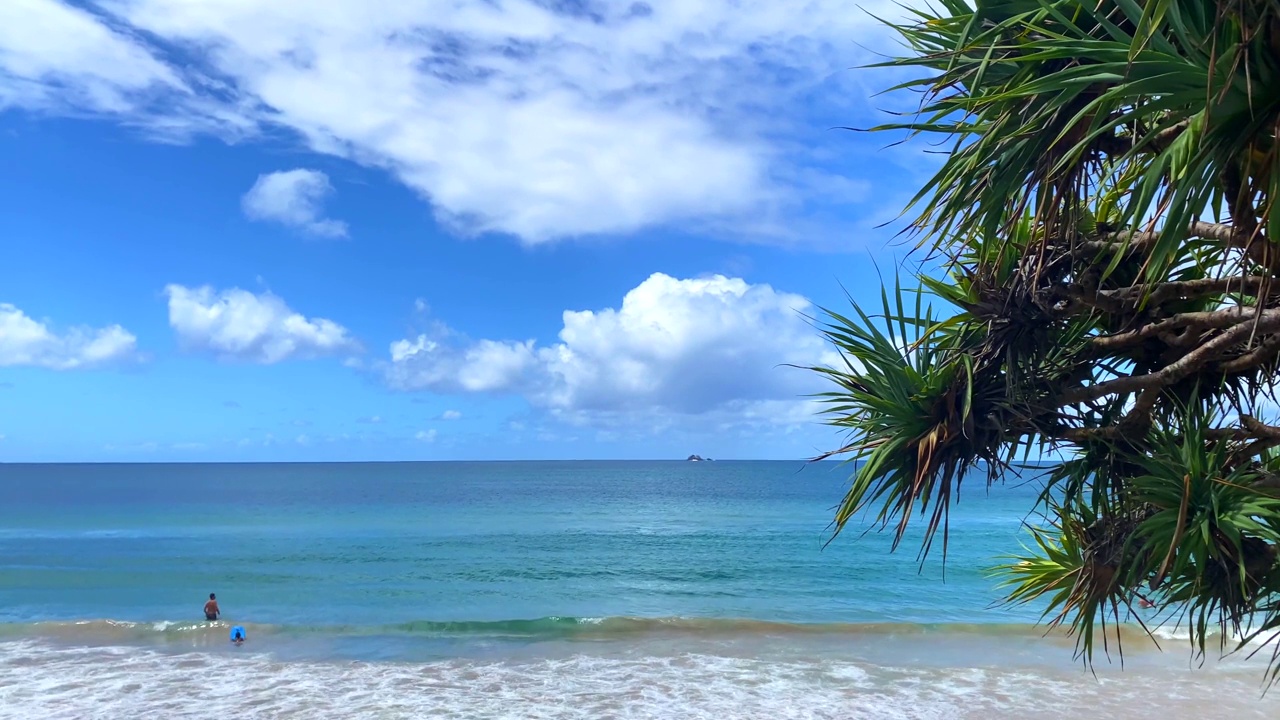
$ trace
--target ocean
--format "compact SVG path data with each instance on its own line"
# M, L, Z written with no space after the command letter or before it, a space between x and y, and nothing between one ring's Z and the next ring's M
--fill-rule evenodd
M945 574L940 552L917 564L917 534L891 556L889 536L858 522L828 546L831 512L847 485L848 467L836 463L722 462L535 462L294 464L0 465L0 718L984 718L1274 718L1280 716L1280 690L1262 695L1263 663L1236 657L1199 666L1177 628L1160 628L1160 649L1138 629L1126 630L1124 665L1101 658L1092 672L1073 659L1073 640L1037 628L1038 607L1005 607L988 569L1000 555L1019 551L1036 488L1019 482L986 490L981 479L969 479L953 512ZM200 608L215 591L225 617L205 623ZM227 640L231 625L245 626L249 641L238 647Z

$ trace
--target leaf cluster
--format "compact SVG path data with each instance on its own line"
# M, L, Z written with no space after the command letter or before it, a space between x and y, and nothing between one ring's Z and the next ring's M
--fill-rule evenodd
M835 514L836 533L861 512L894 529L896 549L916 513L926 521L922 558L940 534L945 555L948 510L965 478L981 472L990 484L1033 455L1062 454L1069 458L1046 472L1038 508L1048 520L1034 531L1026 556L1010 559L1003 569L1011 602L1043 602L1048 622L1078 632L1081 655L1090 659L1097 639L1132 616L1130 603L1147 599L1190 629L1194 651L1203 656L1214 637L1221 652L1280 632L1280 427L1268 424L1280 362L1280 210L1272 210L1280 191L1280 0L990 0L942 0L936 8L907 10L908 21L890 24L905 42L904 54L884 64L911 70L917 78L890 90L920 92L920 110L874 130L943 139L951 152L908 207L919 248L943 265L943 277L918 275L914 289L884 288L879 307L827 312L820 329L844 359L837 367L812 368L833 382L823 395L829 423L848 432L847 443L831 453L857 461L850 489ZM1272 657L1268 679L1280 679L1279 655Z

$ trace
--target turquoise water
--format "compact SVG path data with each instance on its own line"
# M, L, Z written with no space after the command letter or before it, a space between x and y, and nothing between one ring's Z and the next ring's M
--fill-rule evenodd
M978 485L957 507L946 584L941 583L941 555L920 574L912 545L890 557L886 537L849 533L824 550L832 506L843 495L844 470L793 463L665 463L458 463L315 465L26 466L5 468L0 502L0 622L95 618L147 621L197 619L207 592L217 592L228 619L275 624L393 624L417 621L492 621L548 617L681 616L819 623L1009 621L1016 615L987 608L997 596L982 570L997 554L1018 549L1020 520L1030 506L1032 492L998 487L989 498Z
M225 702L243 713L261 678L273 678L252 706L262 717L324 712L332 716L538 716L554 700L545 717L636 716L834 717L828 694L854 718L863 700L869 717L950 717L978 713L1030 717L1056 692L1092 693L1099 707L1141 701L1165 718L1170 686L1216 694L1237 685L1238 718L1280 707L1258 697L1260 669L1219 665L1189 674L1184 650L1131 652L1127 674L1097 681L1072 662L1070 640L1039 638L1036 609L996 606L1000 595L986 571L999 555L1018 550L1035 487L968 485L953 513L944 583L941 553L918 566L915 537L890 556L888 536L853 527L826 548L832 509L846 486L847 466L790 462L567 462L266 465L0 465L0 702L0 717L117 716L153 711L177 717ZM202 698L191 679L215 668L219 678L235 677L243 692ZM484 682L495 692L527 686L499 706L442 690ZM362 686L397 679L404 693L348 701ZM217 592L226 621L211 627L199 613L208 592ZM247 625L251 641L239 649L226 642L227 624ZM607 688L565 678L589 666L592 676L618 676ZM109 681L84 674L120 664L133 668ZM305 681L315 692L280 695L279 684ZM172 690L180 686L193 704L174 703ZM992 706L962 700L976 693Z

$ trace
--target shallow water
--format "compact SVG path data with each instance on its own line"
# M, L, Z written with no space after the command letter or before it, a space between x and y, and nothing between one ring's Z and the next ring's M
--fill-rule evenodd
M1103 711L1130 717L1278 717L1277 695L1260 696L1261 664L1236 659L1192 671L1185 642L1166 641L1161 653L1136 630L1125 632L1126 668L1102 665L1096 678L1072 660L1073 641L1030 626L1037 609L992 607L1000 595L984 571L999 554L1017 551L1033 489L967 487L953 516L945 584L938 560L916 566L912 541L890 557L887 537L851 532L823 550L831 508L844 490L844 468L786 463L459 463L309 465L0 466L0 718L249 716L406 717L913 717L1091 717ZM212 626L198 619L207 592L217 591L225 621ZM236 648L225 640L230 623L246 625L250 642Z

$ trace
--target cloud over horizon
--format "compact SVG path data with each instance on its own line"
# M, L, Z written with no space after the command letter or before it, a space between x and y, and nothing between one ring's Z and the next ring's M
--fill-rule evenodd
M267 3L220 0L176 4L167 0L95 0L88 11L54 0L12 0L0 4L0 105L49 113L101 113L169 140L206 132L235 138L287 128L310 150L384 170L431 203L439 220L461 234L503 233L532 245L572 237L629 233L666 224L701 225L733 238L767 237L789 243L812 228L790 222L818 189L845 186L818 158L796 150L794 136L824 132L832 123L810 106L815 87L836 99L850 82L841 73L866 55L857 42L875 23L855 0L814 0L785 6L760 0L655 0L622 4L587 1L549 4L532 0L371 4L357 0L277 0ZM340 236L340 226L286 203L281 214L322 235Z
M815 388L814 376L782 364L809 365L834 361L829 349L803 316L813 308L805 297L722 275L684 280L657 272L626 294L619 309L564 311L557 343L541 347L533 340L466 340L445 327L392 343L380 371L392 389L446 393L516 394L555 416L571 422L649 413L695 415L727 410L748 417L757 403L773 403L772 418L782 422L798 421L791 405L810 405L799 397Z
M361 349L345 327L325 318L308 318L288 307L282 299L268 291L258 295L236 287L219 291L210 286L191 288L171 283L165 290L168 300L169 323L182 347L188 351L210 353L222 360L270 364L293 358L304 359L355 353Z
M118 324L96 329L82 326L71 327L61 333L55 332L47 322L37 321L12 304L0 303L0 366L31 366L57 370L74 370L138 360L137 338Z

